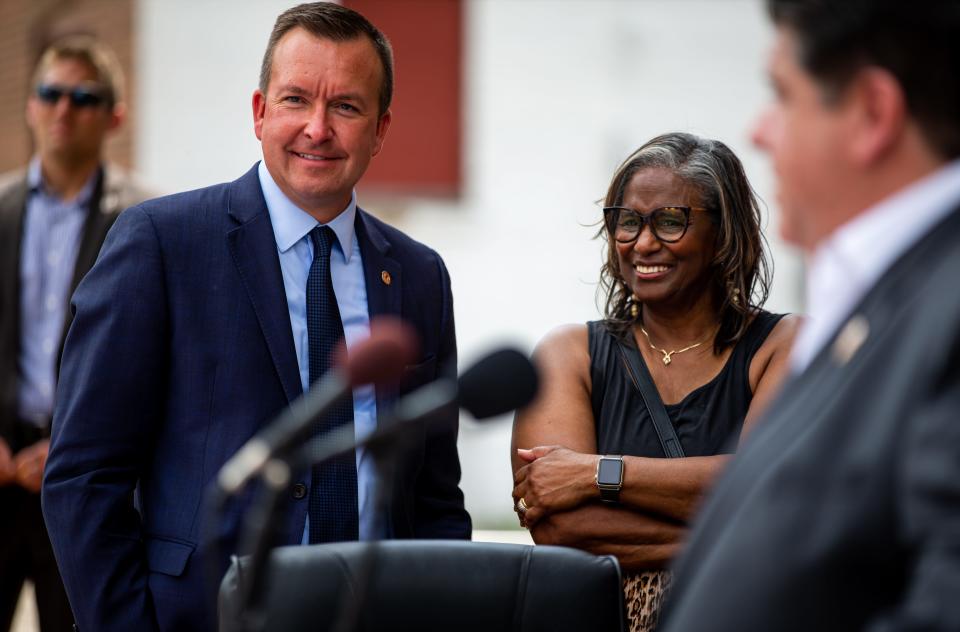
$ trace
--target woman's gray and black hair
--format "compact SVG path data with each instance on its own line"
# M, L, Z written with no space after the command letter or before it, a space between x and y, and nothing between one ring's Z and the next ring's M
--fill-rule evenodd
M703 204L718 228L715 257L713 290L720 312L720 326L714 340L714 348L717 353L739 341L745 333L754 312L764 304L768 296L772 273L761 228L761 215L758 202L739 159L724 143L686 133L668 133L650 140L628 157L617 169L605 197L604 206L618 206L622 204L626 186L638 171L649 168L667 168L700 192ZM621 274L616 244L605 227L600 232L607 244L607 258L602 268L599 291L605 294L604 313L612 329L622 334L628 331L636 320L630 313L632 292Z

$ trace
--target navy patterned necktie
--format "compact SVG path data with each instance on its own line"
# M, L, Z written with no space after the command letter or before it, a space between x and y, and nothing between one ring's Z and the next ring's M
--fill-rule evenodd
M309 540L310 544L358 539L358 521L357 476L354 452L343 455L312 467L311 488L308 506L309 518ZM310 233L314 249L314 257L308 276L306 297L309 352L309 379L312 386L330 367L334 350L344 336L343 326L333 287L330 266L332 246L337 237L329 226L317 226ZM317 422L316 437L344 425L353 428L353 401L350 395ZM323 443L317 442L316 447L321 448Z

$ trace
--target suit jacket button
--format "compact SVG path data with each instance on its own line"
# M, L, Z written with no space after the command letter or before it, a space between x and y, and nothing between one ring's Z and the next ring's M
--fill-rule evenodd
M307 487L302 483L295 483L292 488L292 495L295 500L300 500L306 497L307 493Z

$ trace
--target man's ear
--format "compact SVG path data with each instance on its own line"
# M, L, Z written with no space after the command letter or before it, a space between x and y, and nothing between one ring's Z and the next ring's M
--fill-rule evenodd
M372 155L376 156L382 149L385 137L392 121L392 112L388 109L380 118L377 123L376 140Z
M849 98L854 100L853 123L853 133L850 146L851 158L859 165L866 166L879 161L895 148L905 132L908 114L906 100L902 87L896 78L886 70L875 67L867 67L859 72L850 87Z
M127 109L125 103L115 103L109 114L110 118L108 126L108 130L114 130L120 127L126 119L127 113Z
M34 129L36 122L36 110L40 105L36 97L31 94L26 101L25 112L25 119L27 126L31 131Z
M264 117L266 102L266 96L258 89L254 91L252 98L252 105L255 134L258 140L262 140L262 126Z

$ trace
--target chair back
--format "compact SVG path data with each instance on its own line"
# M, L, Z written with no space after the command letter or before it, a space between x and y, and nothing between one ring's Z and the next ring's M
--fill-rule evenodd
M332 630L345 604L360 601L356 631L398 630L484 632L513 630L527 632L604 631L619 632L626 630L619 564L613 556L597 556L564 547L442 541L409 540L368 543L351 542L278 548L271 553L265 593L261 600L262 630L290 632ZM220 588L220 632L245 631L238 607L248 559L240 558L233 560Z

